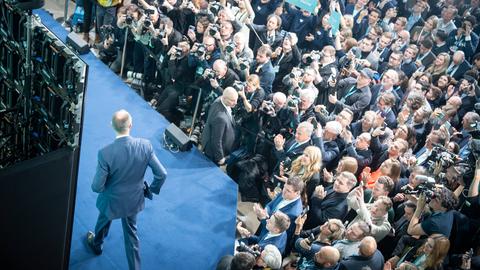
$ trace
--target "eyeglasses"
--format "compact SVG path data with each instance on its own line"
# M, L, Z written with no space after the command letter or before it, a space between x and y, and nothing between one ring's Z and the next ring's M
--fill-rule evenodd
M206 47L210 47L216 45L214 44L205 44Z

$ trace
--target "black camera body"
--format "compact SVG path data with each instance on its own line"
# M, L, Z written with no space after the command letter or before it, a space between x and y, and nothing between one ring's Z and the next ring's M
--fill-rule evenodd
M230 42L226 45L225 50L227 53L231 53L233 52L235 48L235 44L232 42Z
M174 54L176 58L177 56L177 58L182 56L183 54L183 50L181 48L175 47L175 52Z
M216 78L216 74L213 70L209 68L210 69L206 69L204 73L204 77L207 79L214 79Z
M246 58L240 58L238 59L239 61L239 66L241 70L245 70L249 69L250 63L250 61Z
M216 35L219 31L220 28L218 24L214 24L210 26L209 31L210 36L212 36L212 37Z
M234 81L233 85L232 86L235 90L240 91L244 90L245 86L246 86L246 82L240 81Z
M127 14L125 20L125 24L130 25L133 23L133 16L131 14Z
M258 249L257 249L250 247L244 243L242 242L240 242L240 245L235 249L239 252L246 252L251 254L256 258L260 256L261 255L261 251Z
M440 145L436 145L432 150L431 154L428 158L427 164L431 172L433 172L433 171L436 166L434 165L438 164L442 167L442 171L446 171L446 169L454 165L456 159L456 155L450 152L444 147Z
M296 67L295 66L289 74L289 78L294 79L302 77L304 73L304 70L300 68Z
M264 101L264 106L261 107L261 110L272 117L275 117L276 114L275 109L275 105L273 101L267 100L269 101Z
M315 61L320 61L320 59L324 57L324 56L323 52L315 50L314 50L307 54L305 61L306 59L306 64L309 65Z
M193 53L194 55L195 56L199 58L203 57L206 53L206 49L204 45L205 44L199 43L197 43L193 45L197 47L197 50Z
M298 106L298 105L301 101L299 97L295 96L291 96L288 100L287 102L287 106L290 107L294 107Z

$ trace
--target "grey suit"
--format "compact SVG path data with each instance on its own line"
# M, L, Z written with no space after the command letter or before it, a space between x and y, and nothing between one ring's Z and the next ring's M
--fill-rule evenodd
M148 165L151 168L154 175L154 179L151 185L151 191L158 194L166 178L167 174L165 169L161 164L154 153L151 143L147 139L135 138L126 136L118 138L112 143L100 150L98 154L98 163L95 176L92 185L92 191L99 193L96 205L100 212L95 229L94 248L101 251L104 239L107 235L112 220L121 218L124 234L125 248L130 269L140 269L139 242L136 232L136 214L144 209L144 205L143 178Z
M226 108L221 101L221 97L218 97L212 104L209 110L207 120L203 132L201 141L205 155L213 161L217 163L231 152L233 148L235 140L235 133L233 120L230 116Z

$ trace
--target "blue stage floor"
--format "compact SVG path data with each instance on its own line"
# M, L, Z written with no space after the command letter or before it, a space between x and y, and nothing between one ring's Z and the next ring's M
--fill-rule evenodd
M95 172L98 150L114 140L115 135L110 125L111 115L116 111L123 108L129 111L133 118L133 127L132 136L147 138L152 141L157 155L168 171L168 178L160 193L153 201L146 201L145 210L139 214L137 223L143 269L214 269L218 260L224 255L233 253L237 196L237 185L196 149L186 153L172 154L161 147L162 134L168 123L162 116L149 107L147 103L125 84L91 53L81 58L89 64L88 87L86 92L83 131L75 213L70 260L70 269L127 269L122 230L120 220L114 221L104 246L104 253L100 256L95 256L85 246L85 235L88 230L93 230L98 213L95 204L97 195L91 191L91 183ZM39 15L46 26L64 41L67 33L46 11L38 10L34 13ZM145 180L152 181L151 172L148 171Z

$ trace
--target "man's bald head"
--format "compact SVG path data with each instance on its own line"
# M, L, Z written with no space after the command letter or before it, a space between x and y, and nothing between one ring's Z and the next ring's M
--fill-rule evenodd
M373 255L377 249L377 245L376 241L373 237L369 236L368 236L364 238L363 238L359 247L359 251L360 255L364 256L369 257Z
M221 97L224 104L229 107L233 108L236 104L238 99L238 94L236 90L232 87L227 87L223 92L222 97Z
M218 77L221 78L227 73L227 66L226 62L221 59L218 59L213 63L213 67L212 67L214 71L216 71Z
M323 246L315 255L315 256L314 260L321 265L326 268L332 267L336 265L340 259L340 252L336 248L329 246Z
M122 109L114 113L112 117L112 126L116 133L121 134L129 134L130 130L132 126L132 120L131 116L126 110Z

